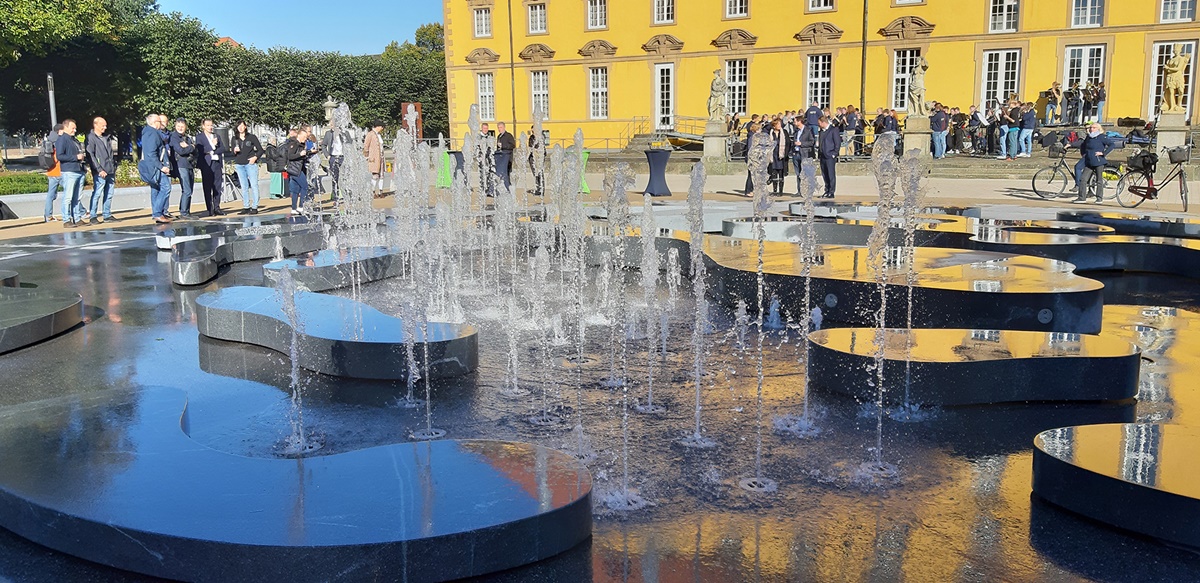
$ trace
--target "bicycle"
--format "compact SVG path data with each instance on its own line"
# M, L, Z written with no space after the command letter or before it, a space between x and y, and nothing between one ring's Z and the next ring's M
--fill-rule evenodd
M1188 210L1188 188L1184 166L1190 159L1190 149L1187 145L1174 148L1163 148L1173 166L1167 177L1156 184L1154 176L1159 158L1152 150L1145 149L1130 158L1130 171L1120 178L1116 190L1117 202L1125 208L1135 208L1147 200L1156 200L1161 191L1160 187L1178 179L1183 212Z
M1074 169L1065 162L1067 148L1061 144L1055 143L1050 146L1050 155L1059 157L1054 165L1040 169L1033 177L1032 184L1034 192L1043 198L1052 199L1063 196L1069 185L1074 185ZM1087 186L1085 190L1085 198L1093 198L1098 187L1104 199L1112 200L1116 195L1115 190L1105 188L1107 182L1119 180L1122 174L1122 168L1118 165L1106 164L1102 172L1096 173L1090 169L1085 169L1084 176L1084 181Z

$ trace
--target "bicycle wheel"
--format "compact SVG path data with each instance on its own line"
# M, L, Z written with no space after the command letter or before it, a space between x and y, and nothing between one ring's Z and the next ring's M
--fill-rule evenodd
M1036 194L1043 198L1052 199L1061 196L1067 187L1068 183L1068 176L1057 166L1043 168L1035 174L1032 181L1032 187Z
M1123 175L1123 168L1119 168L1108 166L1102 170L1102 178L1105 182L1103 196L1103 200L1114 200L1116 196L1116 192L1115 185Z
M1115 195L1118 202L1122 207L1131 208L1137 207L1147 199L1130 191L1130 186L1145 188L1148 182L1147 177L1143 172L1132 171L1127 173L1118 181Z

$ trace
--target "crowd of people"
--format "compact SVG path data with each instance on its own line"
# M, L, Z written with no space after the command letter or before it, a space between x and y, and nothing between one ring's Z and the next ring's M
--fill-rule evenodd
M170 122L165 115L153 114L147 116L135 149L131 148L128 155L136 161L138 177L149 187L151 215L156 223L169 223L178 218L196 218L192 211L192 196L198 171L207 217L227 214L221 207L227 180L233 181L242 190L242 214L258 214L260 206L259 165L265 165L270 179L269 191L272 198L291 198L291 214L299 214L302 205L325 190L316 170L320 165L320 157L324 152L332 184L331 200L337 201L340 185L340 172L346 150L355 145L350 131L329 129L317 144L310 125L291 127L281 145L272 136L265 145L243 120L236 123L227 135L216 130L213 119L202 119L199 132L192 132L183 117ZM61 219L65 228L119 221L111 209L121 148L116 137L108 132L105 118L95 117L90 132L81 139L74 119L67 119L53 128L42 149L48 184L43 221L55 221L54 204L62 190ZM373 122L362 146L377 194L380 188L383 169L381 122ZM168 209L174 178L181 187L177 216ZM94 186L90 198L82 193L88 173ZM232 162L233 172L226 173L226 162Z

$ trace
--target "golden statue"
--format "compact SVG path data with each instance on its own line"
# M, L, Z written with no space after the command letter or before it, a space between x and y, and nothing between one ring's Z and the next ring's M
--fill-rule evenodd
M1159 105L1161 113L1182 113L1186 111L1183 102L1184 95L1186 88L1185 75L1190 59L1190 55L1182 53L1183 45L1177 43L1173 48L1173 56L1164 64L1164 85L1162 97Z

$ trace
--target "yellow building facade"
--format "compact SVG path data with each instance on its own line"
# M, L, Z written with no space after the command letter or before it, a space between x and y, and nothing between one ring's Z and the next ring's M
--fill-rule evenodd
M1196 0L444 0L449 111L453 136L463 136L471 104L479 104L484 121L516 123L518 131L528 130L535 107L543 110L552 138L568 138L581 127L588 139L623 138L641 130L693 127L707 116L707 99L714 72L721 69L729 85L730 111L772 114L787 110L802 110L814 99L823 105L864 107L869 115L880 107L906 112L908 72L920 56L929 63L926 99L962 108L1013 92L1032 102L1054 82L1105 82L1108 94L1102 115L1109 123L1120 117L1153 118L1163 82L1162 69L1177 44L1193 55L1200 40ZM1194 59L1187 70L1188 119L1196 121L1198 110L1190 105L1195 88Z

